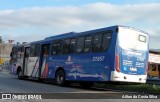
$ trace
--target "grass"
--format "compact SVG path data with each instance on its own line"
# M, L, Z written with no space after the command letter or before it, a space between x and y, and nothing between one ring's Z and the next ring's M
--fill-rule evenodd
M109 89L113 89L126 91L137 92L149 94L160 94L160 85L150 84L130 84L126 85L125 83L125 85L117 84L103 84L102 86Z

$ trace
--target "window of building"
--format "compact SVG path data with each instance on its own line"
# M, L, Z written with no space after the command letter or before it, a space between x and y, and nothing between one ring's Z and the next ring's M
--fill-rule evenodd
M156 64L152 64L152 71L156 71L157 64L156 66Z

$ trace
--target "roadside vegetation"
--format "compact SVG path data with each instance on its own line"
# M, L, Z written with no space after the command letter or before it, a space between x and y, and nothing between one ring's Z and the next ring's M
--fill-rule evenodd
M108 88L106 89L110 89L121 90L125 91L138 92L148 94L160 94L160 85L152 84L124 84L126 85L122 84L102 84L97 86Z

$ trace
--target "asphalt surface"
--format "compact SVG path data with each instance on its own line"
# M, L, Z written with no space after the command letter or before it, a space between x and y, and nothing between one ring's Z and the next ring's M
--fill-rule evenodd
M52 83L35 81L33 80L19 80L16 75L11 75L8 70L2 69L4 70L0 71L0 93L3 94L10 94L11 96L16 95L31 95L33 94L42 95L41 97L44 99L40 100L35 100L37 99L32 100L28 99L24 100L23 101L32 102L36 101L39 102L76 102L100 102L139 102L137 101L144 102L159 102L160 100L158 99L141 99L143 98L137 99L133 99L133 96L138 94L133 93L120 91L107 89L96 89L98 88L83 89L80 87L75 85L68 87L61 87L56 85ZM0 100L1 101L6 102L10 101L13 102L13 101L17 102L17 98L18 97L11 97L16 99L12 100ZM19 100L18 98L18 102L23 100ZM2 99L2 94L1 97Z

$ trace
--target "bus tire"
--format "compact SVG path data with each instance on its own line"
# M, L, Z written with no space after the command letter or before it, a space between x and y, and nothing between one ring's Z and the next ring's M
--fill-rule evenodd
M23 79L23 74L21 70L19 70L18 73L18 79Z
M89 88L93 86L94 84L94 82L79 82L80 86L83 88Z
M64 86L65 85L65 81L66 77L64 71L62 70L58 70L56 73L56 78L55 76L56 84L60 86Z

